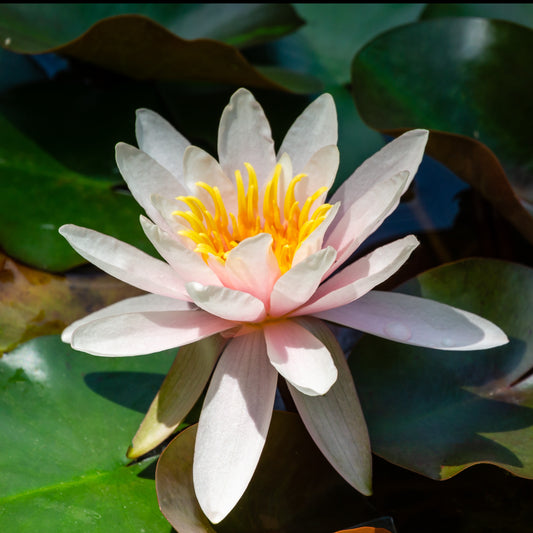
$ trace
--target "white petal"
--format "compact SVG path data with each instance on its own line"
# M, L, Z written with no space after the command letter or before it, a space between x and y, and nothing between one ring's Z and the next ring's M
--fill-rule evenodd
M147 294L126 299L110 305L86 316L72 323L62 332L61 337L63 342L70 343L73 331L83 325L98 319L129 313L145 312L152 311L181 311L194 310L196 307L189 302L152 294Z
M265 352L263 334L259 331L232 339L222 355L213 375L203 406L198 426L193 463L193 478L196 495L205 515L214 523L218 523L230 512L241 497L252 478L263 448L271 418L278 374L270 364Z
M189 300L183 281L172 269L169 265L143 252L128 244L111 237L89 229L68 224L63 226L59 229L60 234L64 236L75 250L83 257L107 273L125 282L148 292L180 299Z
M191 311L152 311L140 313L131 313L103 318L92 321L77 328L72 334L71 344L74 349L95 355L106 356L130 356L148 354L188 344L225 330L232 328L235 324L209 314L199 310Z
M258 177L260 189L265 181L269 179L276 162L270 126L261 107L249 91L241 88L234 93L222 114L218 136L218 153L221 166L228 177L235 175L235 170L239 169L246 183L247 173L243 163L248 161L254 168Z
M329 273L333 271L350 257L350 256L368 236L378 228L384 220L398 205L406 182L409 178L409 173L405 171L393 176L386 180L382 180L368 190L363 196L359 198L341 215L342 205L337 216L335 224L331 226L325 237L325 244L334 247L337 251L337 258Z
M306 315L345 305L359 298L395 273L404 263L419 243L415 236L411 235L379 248L348 266L321 285L308 303L296 311L295 315Z
M235 185L223 171L217 160L203 150L194 146L189 146L185 152L183 162L185 184L191 195L198 197L208 208L212 210L214 206L210 196L203 188L195 186L197 182L203 182L213 187L217 187L223 199L227 212L236 212L237 206L237 193Z
M326 145L337 145L337 116L334 101L330 94L323 94L310 104L295 121L287 133L279 150L280 154L287 153L291 158L295 174L300 173L313 154Z
M156 193L169 198L174 198L185 193L185 188L172 173L143 151L124 143L117 143L116 148L116 161L120 171L130 191L135 199L144 209L149 217L158 224L164 225L165 221L161 218L151 202L151 196Z
M154 448L172 434L193 407L207 384L219 355L225 343L219 334L179 348L177 356L133 439L132 444L127 453L128 458L133 459L141 456Z
M302 420L314 441L322 453L345 480L362 493L368 496L371 492L371 469L372 463L368 431L350 371L341 348L333 335L326 325L316 320L301 321L328 347L338 371L338 377L331 389L324 396L309 396L299 391L289 383L289 389Z
M173 126L158 114L148 109L138 109L136 113L136 125L135 125L137 141L140 149L149 155L175 176L179 178L182 176L183 160L183 155L185 150L189 143Z
M181 218L173 215L174 212L182 208L183 204L179 203L174 197L167 197L156 194L152 194L150 198L153 208L157 211L160 222L153 218L151 219L156 221L157 225L167 231L168 235L189 249L194 250L197 244L190 239L178 233L183 230L189 230L190 226Z
M206 285L220 285L220 281L199 254L187 248L164 231L141 215L140 221L146 235L156 249L161 255L185 282L196 281Z
M266 315L265 307L262 301L247 293L223 287L215 286L205 286L199 283L191 282L186 285L187 290L193 302L199 307L212 314L227 320L242 322L257 322L263 320Z
M263 233L244 240L228 253L225 265L226 272L233 288L251 294L268 305L273 285L282 274L272 248L272 235Z
M445 350L474 350L491 348L509 342L506 336L497 326L485 319L474 314L431 300L393 292L371 291L356 301L342 307L317 313L314 316L398 342Z
M334 249L329 247L307 257L289 270L279 278L273 288L271 298L270 315L274 317L281 316L289 312L303 304L313 295L320 283L325 273L330 267L335 259L336 253Z
M368 159L341 185L332 198L332 202L342 201L342 205L340 215L342 216L347 209L359 198L380 181L387 180L403 171L409 172L409 180L404 184L403 193L407 188L415 175L422 158L428 135L428 130L417 129L405 133L388 144Z
M337 380L337 370L333 362L329 351L320 340L307 330L292 320L285 320L280 322L268 322L263 325L267 349L267 353L271 363L284 378L302 393L313 396L325 394Z

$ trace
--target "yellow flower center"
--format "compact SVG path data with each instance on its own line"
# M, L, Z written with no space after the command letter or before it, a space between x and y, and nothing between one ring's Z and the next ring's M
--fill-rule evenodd
M272 179L266 185L262 204L262 217L260 212L258 182L254 168L248 163L244 163L248 173L248 188L246 192L240 171L235 171L238 203L237 214L227 212L218 188L199 181L195 184L209 193L214 205L214 215L201 200L193 196L181 196L177 198L189 207L190 211L174 211L173 215L181 218L191 227L178 233L189 238L196 243L195 251L201 254L206 261L209 255L224 263L229 252L245 239L266 232L274 237L272 247L281 271L286 272L291 266L295 253L306 238L324 221L331 204L322 204L310 213L313 204L328 188L323 186L306 199L302 208L294 196L295 185L307 176L303 174L296 175L288 185L282 205L278 205L278 185L282 168L280 164L276 165Z

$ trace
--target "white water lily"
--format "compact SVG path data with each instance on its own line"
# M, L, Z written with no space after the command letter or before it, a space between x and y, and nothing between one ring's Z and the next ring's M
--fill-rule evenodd
M329 321L404 343L451 350L490 348L508 341L501 329L477 315L421 298L371 290L398 270L419 243L412 235L376 249L338 272L339 268L394 209L416 173L427 141L427 131L417 129L400 136L364 163L325 204L338 167L336 108L330 95L322 95L306 109L289 130L276 157L268 120L250 92L239 88L222 114L218 139L219 162L198 147L192 146L160 116L146 109L138 111L136 129L140 149L119 142L116 151L118 166L132 193L149 217L141 216L141 225L164 262L108 236L68 224L59 231L82 256L118 279L151 293L114 304L70 325L61 337L76 349L100 356L133 356L181 346L177 359L132 443L129 456L140 456L166 438L177 426L201 394L214 368L200 417L193 466L194 487L200 505L211 522L219 522L231 511L246 489L262 452L272 413L278 373L285 378L297 408L314 441L338 472L364 495L371 492L371 457L367 430L351 376L341 349L323 321Z

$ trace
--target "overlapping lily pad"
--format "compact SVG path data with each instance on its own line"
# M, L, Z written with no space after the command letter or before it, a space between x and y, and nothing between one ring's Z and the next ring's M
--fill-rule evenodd
M365 121L374 128L381 130L400 128L425 127L437 132L427 150L452 168L463 167L461 177L475 186L508 217L525 236L533 242L533 217L527 210L533 199L533 159L529 144L529 123L533 118L528 88L533 82L533 77L528 58L533 50L533 30L506 21L464 17L427 20L397 28L380 36L365 46L355 57L352 67L353 94L358 108ZM486 145L503 164L504 175L497 161L476 145L477 140ZM491 166L492 178L485 180L483 168ZM506 175L513 189L512 193Z
M530 304L533 300L533 270L517 264L485 259L471 259L436 268L423 274L400 288L401 291L433 299L482 315L497 324L506 332L510 340L509 344L491 350L468 352L451 352L426 349L394 343L367 336L357 344L350 358L350 364L368 423L373 451L391 462L436 479L445 479L476 463L493 463L521 477L533 478L533 335Z
M181 533L238 533L243 532L265 533L271 531L287 533L334 531L344 525L359 521L370 515L364 497L346 484L327 462L311 440L298 416L292 413L274 412L265 447L257 469L244 495L233 511L220 524L212 525L202 512L196 499L192 483L192 463L196 426L192 426L178 435L164 451L159 461L156 474L156 485L161 509L174 528Z
M0 425L2 432L0 443L0 513L3 531L10 533L38 529L43 532L74 531L115 531L118 523L123 532L146 531L168 533L168 525L160 513L157 505L151 460L128 467L125 452L135 431L172 361L176 350L155 355L132 358L100 358L73 351L55 335L30 341L0 359Z
M11 350L18 344L38 336L60 333L69 323L93 311L122 299L139 294L141 291L102 273L86 272L82 275L74 273L63 276L53 275L21 265L0 253L0 292L2 296L0 300L0 353Z

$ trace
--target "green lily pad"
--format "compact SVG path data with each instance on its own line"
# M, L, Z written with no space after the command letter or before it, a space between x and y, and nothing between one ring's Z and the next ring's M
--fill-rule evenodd
M531 328L531 303L533 299L533 269L521 265L488 259L471 259L442 266L424 273L401 287L400 291L436 300L483 316L500 326L510 338L509 344L490 350L467 352L447 352L399 344L367 336L357 344L349 359L369 428L373 451L393 463L435 479L446 479L476 463L493 463L521 477L533 478L533 332Z
M279 37L297 28L302 23L290 5L238 5L228 6L192 4L186 5L74 5L66 6L54 4L35 6L13 4L0 7L0 41L4 47L17 52L36 54L46 52L53 52L78 59L139 79L188 80L207 81L255 87L284 88L258 72L231 43L244 46ZM147 16L155 16L162 25ZM226 42L213 40L223 38Z
M124 532L152 531L168 533L168 525L158 510L150 460L127 467L125 453L133 435L172 361L176 350L154 355L131 358L100 358L73 351L55 335L30 341L0 359L0 425L2 432L0 443L0 513L3 531L14 533L37 530L44 532L73 531L116 531L117 523Z
M177 436L164 451L159 460L156 473L156 485L161 510L175 529L181 533L219 532L226 533L263 533L272 532L289 533L334 531L348 524L360 521L369 515L363 496L353 489L335 472L316 447L296 414L275 411L260 462L244 495L234 509L221 523L212 526L201 510L195 496L192 481L192 460L197 426L191 426Z
M59 334L68 324L98 309L122 299L140 294L141 291L100 272L71 273L65 276L59 276L32 269L19 264L0 253L0 292L2 296L0 303L0 354L13 349L20 343L42 335Z
M383 34L365 46L355 57L352 66L353 95L357 106L366 123L380 131L424 127L437 132L428 153L437 157L447 166L469 168L482 166L472 153L484 151L472 146L477 140L487 146L503 164L504 173L495 168L492 174L499 174L498 180L487 185L482 173L466 172L460 176L480 189L529 239L533 241L533 156L529 149L530 139L529 124L533 119L528 89L533 82L533 77L528 58L533 49L533 30L509 22L476 18L438 18L400 27ZM504 203L500 197L501 190L505 190L508 201ZM495 80L496 73L506 73ZM521 212L513 218L512 212ZM500 167L497 160L492 166Z

